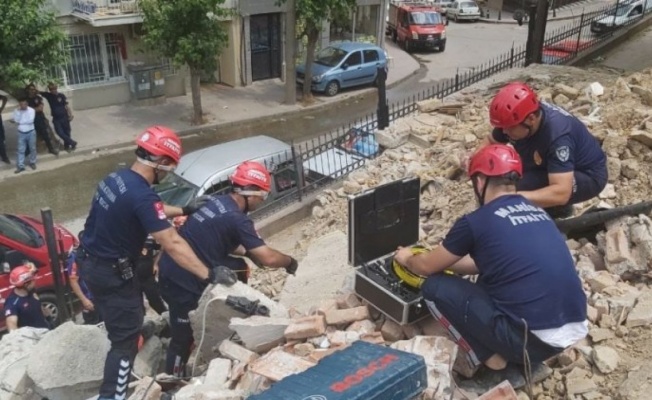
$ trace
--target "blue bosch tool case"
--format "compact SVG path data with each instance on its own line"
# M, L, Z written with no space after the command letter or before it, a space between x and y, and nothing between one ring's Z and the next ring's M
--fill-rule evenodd
M276 383L268 390L248 398L252 400L410 400L419 395L427 387L427 375L425 361L421 356L362 341L356 341L348 347L322 359L319 364L299 374L292 375Z

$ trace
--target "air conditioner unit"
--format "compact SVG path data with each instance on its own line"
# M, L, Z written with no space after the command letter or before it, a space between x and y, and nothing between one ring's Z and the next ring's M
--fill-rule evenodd
M143 37L142 36L144 32L142 23L136 23L130 25L130 38L133 39L139 39L137 38Z

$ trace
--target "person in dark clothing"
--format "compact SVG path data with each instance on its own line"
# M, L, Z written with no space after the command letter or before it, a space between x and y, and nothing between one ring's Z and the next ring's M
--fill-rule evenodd
M54 146L50 138L48 127L48 122L44 112L44 106L43 99L38 93L34 84L30 84L26 88L28 96L28 105L35 110L35 119L34 123L37 136L45 143L49 153L58 156L59 152Z
M72 139L71 134L71 128L70 123L74 117L68 103L68 101L65 95L58 92L57 84L51 83L48 86L48 92L40 92L41 95L47 100L51 110L52 116L52 120L56 134L64 141L64 149L67 151L71 151L76 150L77 142Z
M6 300L4 306L4 314L6 321L7 329L10 331L23 327L29 327L50 329L50 325L46 319L45 312L35 291L36 287L35 285L36 269L33 264L26 264L17 267L12 270L9 278L10 284L14 286L13 290Z
M2 118L2 113L5 107L8 100L7 96L1 95L0 93L0 159L6 164L12 164L7 155L5 144L5 132L3 123Z
M461 348L466 350L468 363L474 367L485 366L494 375L504 375L516 389L527 383L515 373L533 362L533 372L544 361L560 353L585 337L588 331L586 297L571 254L562 235L551 218L544 210L517 192L517 182L523 175L523 166L520 157L512 147L498 144L483 147L470 160L468 171L479 206L476 210L458 219L439 246L426 253L414 255L410 248L399 248L394 259L413 273L427 277L420 290L432 315L446 326ZM478 275L476 284L460 275ZM457 275L444 274L447 268Z
M153 239L148 238L142 251L140 256L136 262L136 277L150 307L159 315L168 310L161 296L156 278L157 272L155 269L156 251L160 249Z

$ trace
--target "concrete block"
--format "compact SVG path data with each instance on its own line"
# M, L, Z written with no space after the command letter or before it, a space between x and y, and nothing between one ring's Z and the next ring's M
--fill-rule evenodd
M225 385L231 375L232 364L233 364L231 360L223 358L214 358L209 364L204 383L215 387L227 389Z
M247 398L253 395L258 394L270 388L273 383L271 380L250 370L247 370L238 382L235 389L241 391L245 396Z
M133 370L135 374L141 377L152 376L156 374L163 355L163 347L160 338L156 336L153 336L147 340L135 358Z
M24 327L8 333L4 335L0 341L0 381L0 399L5 400L23 400L27 399L31 400L35 390L34 385L32 381L27 374L28 358L29 354L36 345L48 332L47 330ZM38 396L36 400L40 400L43 396Z
M225 340L220 343L218 350L222 356L235 361L240 361L246 363L250 363L259 357L257 354L229 340Z
M626 324L628 328L639 326L644 326L652 324L652 291L646 291L639 297L637 303L629 314L627 318Z
M476 400L518 400L518 397L516 393L508 380L502 382L493 388L488 392L485 393Z
M315 365L316 363L286 352L281 350L274 350L261 357L250 365L249 369L250 371L265 377L273 381L279 381L288 376L302 372Z
M591 328L589 331L589 335L591 338L593 343L598 343L605 340L611 339L615 337L615 333L610 329L600 328Z
M361 335L355 331L338 331L340 330L327 334L327 338L328 338L332 346L339 346L351 344L355 341L359 340Z
M376 328L376 324L371 320L365 319L366 320L356 321L350 324L346 329L346 331L352 331L356 332L361 335L368 334L375 332Z
M241 318L248 317L225 303L228 296L235 296L244 297L252 301L259 301L261 305L266 306L270 311L270 318L288 318L288 312L286 308L272 300L259 291L241 282L236 282L233 286L215 285L207 289L202 296L197 309L189 314L194 336L194 342L199 345L203 333L204 338L202 346L197 352L197 362L207 362L216 357L212 347L216 344L231 337L233 331L228 327L232 318ZM205 317L206 325L202 325Z
M600 345L594 347L592 353L592 358L595 365L603 374L608 374L615 371L619 364L620 360L619 354L616 350L612 348L607 346Z
M246 392L239 390L219 390L206 385L189 385L182 388L176 393L174 395L174 400L208 400L206 399L215 400L244 400L247 396Z
M318 315L309 316L293 320L285 330L284 335L286 339L305 339L322 335L326 332L326 327L324 316Z
M353 308L338 310L332 310L326 313L325 318L327 324L336 326L349 324L353 322L368 319L370 318L369 310L367 306L361 306Z
M381 332L384 339L389 342L393 342L401 340L404 338L403 328L397 323L390 319L386 319L381 328Z
M154 382L152 378L148 376L144 376L138 383L132 395L127 400L159 400L161 396L162 392L162 388L158 383Z
M591 379L586 377L574 378L566 377L566 390L567 394L572 395L576 395L585 393L590 392L598 388L597 384Z
M298 343L293 346L292 349L293 354L300 357L306 357L310 355L315 349L314 345L310 343Z
M287 318L273 318L262 316L252 316L248 318L232 318L228 328L237 333L247 349L254 351L259 351L261 347L270 344L274 347L284 340L284 332L291 323L291 319Z
M29 357L27 371L29 376L33 381L39 394L51 400L68 400L85 399L97 393L103 377L104 361L110 347L109 341L104 330L96 326L82 325L77 325L72 322L66 322L43 337L34 348Z
M591 288L591 290L595 292L600 293L606 288L616 285L617 281L608 271L598 271L586 280Z

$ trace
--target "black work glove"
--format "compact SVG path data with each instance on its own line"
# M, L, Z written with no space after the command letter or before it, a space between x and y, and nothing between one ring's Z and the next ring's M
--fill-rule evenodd
M291 261L289 265L285 267L285 269L288 274L295 275L296 272L298 268L298 261L292 257L290 257Z
M211 197L210 195L202 195L191 200L187 205L182 208L183 216L187 216L193 213L202 207L205 203L209 201Z
M238 280L235 272L228 268L224 266L219 266L209 270L209 276L205 283L210 284L221 284L229 287L233 285Z

